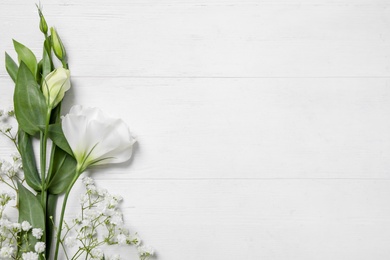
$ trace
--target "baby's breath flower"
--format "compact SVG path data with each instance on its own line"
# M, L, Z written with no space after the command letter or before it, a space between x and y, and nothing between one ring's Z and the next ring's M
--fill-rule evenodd
M102 197L106 195L108 193L106 189L101 188L97 188L96 193L97 191L97 195Z
M12 107L8 107L8 108L5 112L7 116L12 117L15 115L14 108Z
M11 223L10 227L9 228L12 232L17 233L21 231L21 224L19 223Z
M116 211L114 215L111 216L109 220L111 224L116 226L120 227L122 226L124 222L123 221L123 217L121 213L117 211Z
M0 250L0 259L11 259L15 251L15 248L11 246L3 246Z
M21 157L19 153L14 153L12 154L13 164L13 168L15 172L16 172L21 169L22 169L22 161Z
M82 194L84 195L81 195L79 200L81 205L82 205L88 202L89 198L90 197L86 194Z
M117 241L119 245L123 245L127 244L127 236L123 234L119 234L118 236L117 234Z
M33 228L32 230L32 234L36 239L40 239L41 238L43 234L43 230L39 228Z
M114 256L113 254L110 258L110 260L121 260L120 255L116 254Z
M23 221L21 225L23 231L28 231L32 228L31 224L27 221Z
M68 249L77 245L87 245L79 249L89 256L89 260L101 260L103 256L103 251L98 247L102 245L114 245L129 246L133 245L138 247L142 241L137 234L131 234L124 226L122 213L118 207L119 203L123 200L121 196L110 194L107 190L96 186L94 180L88 177L82 178L86 189L85 194L81 195L79 200L81 208L81 214L71 220L72 225L65 224L66 234L62 241ZM139 248L139 255L141 260L147 260L153 253L153 249L144 246ZM115 260L121 259L119 255L114 255L110 257L106 257L106 259Z
M97 190L96 186L91 184L91 185L86 186L87 192L89 194L95 195L97 194Z
M130 243L131 244L138 246L140 245L141 241L141 240L138 235L139 234L132 234L134 235L130 235L128 238L128 240Z
M90 259L96 260L100 260L102 259L104 255L103 256L103 251L99 248L95 248L91 250L91 254L90 252L92 258Z
M82 179L84 185L86 186L90 185L94 185L94 180L92 178L88 177L84 177L83 180Z
M70 248L76 246L77 244L76 238L71 236L68 237L67 236L64 242L66 246Z
M12 126L10 124L6 123L2 123L0 126L0 132L4 133L5 134L9 133L12 129Z
M22 259L25 260L38 260L39 255L37 253L33 252L26 252L28 253L23 253L22 255Z
M149 246L138 246L137 249L139 254L141 258L141 259L145 259L145 260L147 259L154 254L154 250Z
M35 251L39 254L44 252L45 250L45 243L43 242L37 242L34 247Z
M4 206L3 207L7 204L8 204L9 201L15 199L15 195L12 193L7 192L3 191L0 191L0 206Z
M3 175L9 175L9 172L13 170L13 168L12 164L7 161L3 160L1 160L0 163L0 174Z

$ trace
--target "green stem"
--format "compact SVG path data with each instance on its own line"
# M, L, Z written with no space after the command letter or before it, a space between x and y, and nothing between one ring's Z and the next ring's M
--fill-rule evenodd
M78 178L82 172L81 165L78 164L77 167L75 176L72 181L65 194L62 206L61 213L59 221L59 226L57 231L56 244L54 259L55 260L59 259L58 258L59 249L60 245L62 228L67 201L71 190Z
M48 131L51 112L51 108L48 108L46 116L45 127L43 134L41 131L40 145L40 149L41 153L40 156L41 176L41 184L42 188L41 197L41 203L44 213L45 217L46 215L47 196L46 173L46 153L47 147Z
M66 61L67 60L61 60L61 62L63 66L63 68L68 69L69 69L68 64Z

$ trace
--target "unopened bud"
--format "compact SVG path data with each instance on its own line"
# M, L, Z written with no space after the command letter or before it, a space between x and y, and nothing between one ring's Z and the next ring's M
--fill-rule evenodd
M46 21L43 15L41 16L40 17L40 24L39 26L42 33L47 34L48 28Z
M62 42L56 30L52 27L50 28L51 32L51 38L53 50L55 54L59 60L64 61L66 60L66 52Z
M40 18L40 22L39 27L42 33L44 33L46 35L48 31L48 27L45 19L40 9L38 9Z

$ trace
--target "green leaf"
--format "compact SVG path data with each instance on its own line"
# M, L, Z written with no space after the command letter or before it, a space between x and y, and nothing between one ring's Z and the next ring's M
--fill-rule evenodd
M37 72L37 60L33 52L28 48L15 40L13 40L14 48L18 55L18 60L21 65L21 62L25 63L34 76L34 78L36 78Z
M18 122L23 131L27 132L28 134L33 135L39 130L44 128L46 115L47 111L47 106L46 101L33 75L26 65L22 62L19 68L15 89L14 96L14 104L15 114Z
M35 158L32 144L31 137L24 131L19 129L18 134L18 146L21 156L23 164L23 169L26 181L28 185L32 188L37 191L41 191L41 181L37 170Z
M27 221L35 228L40 228L45 231L45 218L42 206L41 207L40 201L36 198L34 194L32 193L20 183L18 181L18 196L19 218L19 223L22 223L23 221ZM28 239L28 243L25 243L23 237L20 242L22 242L22 249L28 249L25 251L34 251L34 246L37 242L36 238L32 236L31 231L27 235Z
M49 125L49 130L48 135L51 140L59 147L73 157L73 153L64 135L61 124L60 123L56 123L56 124Z
M16 82L18 70L18 66L15 62L8 54L9 53L5 53L5 61L6 69L8 73L14 82Z
M52 177L48 186L49 193L54 194L58 194L62 193L67 190L73 179L76 173L76 169L77 163L75 159L67 153L60 148L56 147L56 148L53 160Z
M46 253L45 251L46 257L50 255L51 246L55 229L53 225L55 222L56 205L57 203L58 195L50 194L48 194L47 202L47 206L46 227Z

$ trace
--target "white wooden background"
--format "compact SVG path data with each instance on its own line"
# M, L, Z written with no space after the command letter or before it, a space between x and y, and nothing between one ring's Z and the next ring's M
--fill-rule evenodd
M67 48L74 86L67 96L65 110L74 104L98 107L125 120L139 141L132 162L104 170L92 171L99 184L125 197L123 206L127 224L156 249L159 260L256 260L301 260L390 259L390 2L385 0L106 0L43 0L44 12L50 25L56 26ZM34 1L2 0L0 4L0 51L12 53L12 37L40 53L42 41ZM4 108L11 104L13 84L6 74L2 58L0 64L0 105ZM2 139L0 156L8 156L11 146Z

